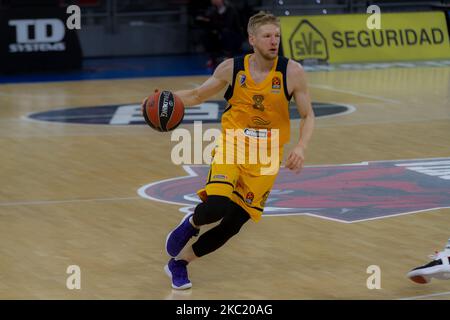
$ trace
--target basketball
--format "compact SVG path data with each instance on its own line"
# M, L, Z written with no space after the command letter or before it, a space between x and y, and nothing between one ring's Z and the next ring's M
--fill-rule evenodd
M165 91L158 91L144 99L142 106L143 114L145 120L148 125L154 129L161 132L167 132L175 129L182 121L184 117L184 105L181 99L171 91Z

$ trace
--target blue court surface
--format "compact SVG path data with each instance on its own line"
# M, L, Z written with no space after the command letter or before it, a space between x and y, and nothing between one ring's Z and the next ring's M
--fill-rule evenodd
M174 76L193 75L207 75L212 73L212 70L208 69L206 65L207 59L205 55L170 55L166 56L143 57L121 58L98 58L84 59L82 68L81 70L54 72L20 74L10 75L0 74L0 83L10 83L68 81L107 79Z
M83 60L82 69L78 70L54 72L40 72L16 74L0 74L0 84L13 83L48 82L90 80L153 77L178 76L207 75L212 74L213 70L206 66L208 58L206 54L195 54L191 55L176 55L141 57L107 58L89 58ZM320 65L316 64L308 64L302 65L307 72L349 70L400 68L435 67L446 67L450 66L450 60L442 60L428 61L424 60L422 61L371 63L357 63L335 64Z
M80 70L53 72L42 72L15 74L11 75L4 74L0 74L0 83L52 82L57 81L68 81L89 80L112 79L140 78L153 77L209 75L214 71L206 66L207 56L202 54L196 55L176 55L141 57L113 58L98 58L84 59L82 69ZM446 67L450 66L450 60L441 60L439 61L420 61L373 63L354 63L323 65L304 65L306 72L324 71L357 70L398 68L437 67Z

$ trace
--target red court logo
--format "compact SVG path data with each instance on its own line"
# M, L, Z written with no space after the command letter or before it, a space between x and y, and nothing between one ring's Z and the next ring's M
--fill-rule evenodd
M383 218L435 209L450 207L450 158L434 158L432 159L369 162L341 165L315 166L305 167L300 175L294 175L288 169L282 168L272 190L268 196L263 215L307 215L347 223ZM142 187L138 192L142 197L157 201L181 205L184 212L192 210L200 201L195 192L204 186L208 172L208 166L183 166L188 175L155 182Z

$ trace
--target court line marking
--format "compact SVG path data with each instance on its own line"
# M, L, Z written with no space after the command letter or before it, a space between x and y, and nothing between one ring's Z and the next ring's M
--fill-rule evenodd
M410 297L396 299L399 300L413 300L425 298L431 297L440 296L450 295L450 291L446 292L443 292L431 294L425 295L416 296Z
M118 197L114 198L101 198L85 199L81 199L59 200L48 200L28 201L6 202L0 203L0 207L14 206L35 205L57 204L66 203L88 202L105 201L113 201L132 200L143 199L140 197Z
M351 94L351 95L363 97L381 101L386 102L397 104L401 104L402 102L397 100L389 99L377 96L369 95L349 90L339 89L336 88L328 85L309 84L310 87L328 90L342 93Z
M108 95L108 99L129 97L132 99L139 99L138 95L136 94L119 94L117 95L113 94L105 93L105 95L86 95L68 94L63 97L73 99L100 98L104 98L106 94ZM0 98L23 99L33 99L35 100L40 99L45 100L43 99L48 99L48 93L47 96L43 95L23 94L5 93L0 91Z
M405 124L416 123L423 124L428 121L438 121L447 122L450 117L442 117L435 117L437 118L432 117L420 120L408 119L383 120L361 121L357 120L351 123L345 123L325 124L317 121L317 127L347 127L367 125L374 125Z
M450 208L450 207L433 207L435 208L430 208L421 210L405 212L396 214L389 215L387 216L383 216L371 218L356 220L355 220L351 222L346 222L349 223L355 223L369 221L377 220L387 218L398 217L400 216L414 214L424 212L437 210Z
M183 169L188 173L188 176L176 177L171 178L152 182L152 183L144 185L143 186L139 188L137 192L140 197L154 201L163 203L179 205L185 207L190 205L188 204L179 202L169 201L161 199L155 198L146 194L145 190L153 186L158 184L176 180L185 179L190 179L190 178L198 176L198 174L188 165L182 165Z
M30 119L22 119L13 118L9 119L0 119L0 123L6 123L26 121L31 121L37 124L53 124L55 129L60 130L57 132L51 132L47 134L40 133L30 134L21 134L9 132L4 133L0 133L0 137L12 138L59 137L96 136L123 136L142 135L140 131L117 132L110 129L119 128L117 127L126 128L132 127L137 129L146 126L144 125L100 125L96 126L89 124L62 123L41 121ZM321 123L319 120L316 124L317 127L325 128L357 126L366 125L371 125L407 123L423 123L424 121L446 121L450 118L438 117L440 118L429 118L422 120L395 120L390 121L388 120L378 121L374 120L373 122L367 121L359 121L352 123L343 124L341 123L329 124ZM89 127L93 128L93 132L74 132L73 133L61 132L60 128L65 125L69 125L76 126L76 125ZM100 128L111 130L111 132L94 132L94 131ZM318 119L332 117L333 115L328 116L323 116ZM349 114L351 112L347 111L339 115ZM300 120L298 119L293 121Z
M145 122L134 124L133 125L129 123L125 124L97 123L66 122L62 121L51 121L51 119L77 119L82 118L86 119L105 118L112 118L117 110L111 113L99 115L64 116L48 116L44 118L32 118L33 115L45 112L64 111L74 109L79 109L83 108L87 109L101 107L116 107L133 106L138 108L142 104L139 102L133 102L126 104L116 104L91 106L73 107L59 107L55 109L51 109L46 111L33 112L29 112L14 119L34 123L48 124L75 126L79 125L89 127L118 127L141 126L146 126ZM354 105L332 101L327 102L316 102L314 103L342 106L347 108L347 110L339 113L317 116L318 119L342 116L347 115L356 111L356 107ZM204 103L213 102L219 102L223 100L213 100L209 101L205 101ZM217 121L211 124L220 124L220 118L218 118ZM193 125L193 123L185 123L182 125ZM296 119L291 119L291 121L297 121L301 118ZM320 105L315 108L321 109Z

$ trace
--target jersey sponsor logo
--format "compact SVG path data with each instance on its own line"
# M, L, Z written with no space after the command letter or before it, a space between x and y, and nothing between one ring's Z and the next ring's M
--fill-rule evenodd
M257 129L245 128L244 131L244 135L249 136L247 137L262 138L269 138L271 137L271 133L269 130L265 129Z
M433 158L429 159L365 162L361 163L338 165L310 166L304 168L300 176L294 175L286 168L281 169L273 188L266 196L264 215L306 215L340 222L349 223L390 217L443 208L450 208L450 158ZM200 201L195 192L204 187L204 182L208 174L209 166L199 166L183 166L189 175L154 182L139 189L138 193L143 197L156 201L177 204L183 206L179 211L190 212Z
M141 112L141 103L134 103L136 104L99 106L91 107L78 107L34 113L27 116L28 119L50 122L77 124L106 125L146 125L146 124ZM219 123L226 106L226 101L208 101L194 108L186 108L182 124L191 124L198 120L204 123ZM346 105L313 102L313 107L316 117L330 116L340 114L345 114L355 111L354 106ZM300 118L295 103L291 103L289 108L290 118L294 120ZM254 125L268 125L271 123L260 117L256 116L252 118Z
M228 176L220 174L216 175L215 174L212 178L212 179L219 180L228 180Z

